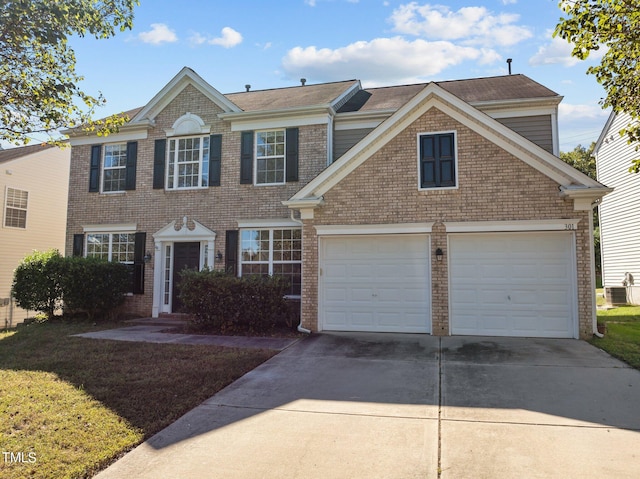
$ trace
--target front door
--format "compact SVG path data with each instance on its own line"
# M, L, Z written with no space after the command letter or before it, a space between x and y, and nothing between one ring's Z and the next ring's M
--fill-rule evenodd
M175 313L184 312L184 307L179 298L180 284L180 272L185 269L199 269L200 263L200 242L176 242L174 246L173 279L172 310Z

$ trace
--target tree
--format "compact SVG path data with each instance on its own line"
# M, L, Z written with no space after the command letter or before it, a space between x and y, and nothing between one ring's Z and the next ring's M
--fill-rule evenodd
M614 113L628 113L633 120L619 133L626 136L629 143L640 143L640 75L640 0L561 0L558 5L567 16L561 17L553 35L558 36L573 44L572 56L584 60L594 51L605 48L606 50L599 65L588 67L587 74L593 74L606 91L606 97L599 102L603 108L611 107ZM640 171L640 159L633 161L630 171L636 172Z
M590 146L586 148L579 144L571 152L560 152L560 158L565 162L593 179L597 179L595 158L593 155L593 151L595 147L595 142L592 142Z
M83 129L105 135L118 129L128 118L115 115L103 120L91 121L96 108L104 103L103 95L93 96L82 91L78 85L84 78L75 72L75 53L68 43L69 37L91 35L98 39L105 39L114 36L117 30L123 31L132 28L134 6L139 4L138 0L5 0L0 3L0 138L15 144L25 144L29 142L29 135L44 133L52 138L57 129L81 125Z

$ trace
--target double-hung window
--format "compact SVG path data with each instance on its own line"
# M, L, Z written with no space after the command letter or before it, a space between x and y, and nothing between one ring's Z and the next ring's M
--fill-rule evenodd
M240 272L241 276L254 275L259 276L274 275L283 277L289 280L290 287L287 294L292 297L299 297L301 293L301 276L302 248L301 229L249 229L241 231L240 260Z
M167 189L203 188L209 186L210 136L194 137L169 139L169 146L167 166Z
M12 228L26 228L27 209L28 203L28 192L21 190L8 187L6 191L5 205L4 226Z
M124 191L126 182L127 151L127 147L126 143L119 144L105 145L104 150L103 177L103 192L107 192Z
M130 265L134 265L135 243L135 233L89 233L86 238L87 244L86 257L95 257L111 261L115 261Z
M454 132L444 132L446 133L423 134L419 135L419 181L420 189L443 188L453 188L457 186L456 171L456 145Z
M285 130L275 130L273 131L260 131L256 132L256 184L283 184L285 181Z

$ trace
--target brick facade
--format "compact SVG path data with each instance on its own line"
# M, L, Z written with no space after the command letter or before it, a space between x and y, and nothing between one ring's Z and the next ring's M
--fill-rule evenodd
M222 110L190 84L156 117L154 127L149 130L147 139L138 141L136 190L116 193L88 193L91 145L72 147L69 205L66 244L66 255L72 254L73 234L82 233L84 225L128 223L135 223L138 231L147 233L145 251L155 252L153 234L174 220L181 226L183 216L188 216L190 229L194 220L216 232L215 251L225 252L225 230L238 229L237 220L262 218L269 219L290 219L290 211L280 203L289 198L326 167L327 125L300 126L299 131L299 181L279 186L257 186L240 184L240 132L232 132L229 123L221 120L216 116ZM211 128L211 134L222 134L221 186L203 189L174 191L153 188L153 172L154 140L166 137L165 129L171 128L175 121L187 112L197 115ZM154 266L152 261L145 265L145 294L128 297L125 307L129 312L150 317L152 310ZM224 262L214 264L216 268L223 268ZM103 142L109 143L108 136Z
M568 219L581 219L575 234L577 263L579 334L583 339L592 335L592 287L590 279L589 235L589 211L574 211L573 201L560 198L558 184L512 155L435 108L430 110L393 139L324 195L324 205L314 211L314 220L305 222L304 233L305 244L303 278L305 297L302 304L303 326L314 331L318 328L317 279L317 240L313 225L354 225L434 222L431 235L432 261L432 334L443 335L449 334L449 319L448 276L446 247L447 243L446 222ZM417 137L420 133L455 131L457 135L458 189L418 191ZM443 261L436 261L434 251L439 247L445 251Z

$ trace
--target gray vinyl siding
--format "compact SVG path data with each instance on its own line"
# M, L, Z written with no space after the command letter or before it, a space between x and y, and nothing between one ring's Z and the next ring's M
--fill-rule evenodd
M360 129L354 129L336 130L334 133L334 148L333 150L334 160L340 157L373 130L372 128L364 128Z
M539 115L535 116L520 117L506 118L499 118L496 120L513 130L549 152L553 154L553 132L551 115Z
M626 139L619 136L618 131L628 124L628 117L623 115L615 118L597 152L597 162L598 180L606 186L614 188L613 192L605 196L600 207L600 224L603 283L605 287L621 286L627 272L632 274L635 280L635 284L640 285L640 213L640 175L627 172L631 162L639 154L633 146L627 145Z

